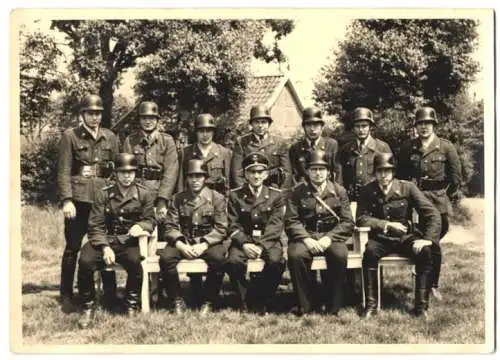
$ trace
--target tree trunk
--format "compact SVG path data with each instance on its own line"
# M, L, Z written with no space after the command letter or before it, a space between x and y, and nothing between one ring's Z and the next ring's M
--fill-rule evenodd
M100 91L100 95L102 99L104 108L102 116L102 121L101 125L105 128L111 128L112 109L113 103L113 85L114 79L110 79L101 83Z

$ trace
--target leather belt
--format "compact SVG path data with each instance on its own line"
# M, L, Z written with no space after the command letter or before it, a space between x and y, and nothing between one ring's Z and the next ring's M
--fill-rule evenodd
M77 173L79 175L85 178L91 178L95 177L106 178L110 177L114 168L113 163L109 163L107 164L99 164L85 165L81 165Z
M136 177L140 179L147 180L161 180L163 171L161 169L153 167L139 167L136 172Z
M307 231L311 232L315 232L324 233L333 230L337 223L337 222L329 220L328 221L322 220L313 220L315 221L310 220L305 222L305 227Z
M419 183L419 186L421 190L428 191L435 191L439 190L444 189L446 188L447 184L444 180L429 180L421 179Z

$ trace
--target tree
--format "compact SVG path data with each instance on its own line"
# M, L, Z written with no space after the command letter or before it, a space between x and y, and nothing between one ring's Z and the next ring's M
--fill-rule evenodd
M171 47L177 48L179 54L188 53L193 50L193 45L200 46L204 44L194 44L188 39L183 39L181 35L189 35L185 30L192 23L199 33L207 31L207 41L217 37L220 31L217 27L210 26L212 21L174 20L98 20L94 21L84 20L60 20L52 22L52 27L64 33L73 54L72 60L69 67L72 77L67 90L67 106L76 112L78 102L85 92L97 92L102 97L104 105L103 120L103 127L110 127L111 123L114 90L120 85L124 71L135 67L139 59L155 54L159 50ZM268 27L274 27L280 37L286 30L286 26L277 21L268 23L261 21ZM227 21L234 27L240 26L241 21ZM202 68L204 64L196 64ZM170 60L175 63L175 58Z
M40 138L44 129L49 125L53 123L53 118L49 115L53 110L51 97L53 92L61 89L61 75L57 68L61 53L53 37L39 32L27 33L21 31L20 36L22 44L20 54L20 126L21 134L31 141Z
M432 104L440 114L448 115L451 111L450 104L453 98L472 82L478 69L478 63L471 57L477 45L477 22L473 20L443 19L422 19L416 20L402 19L400 20L355 20L349 28L345 39L334 54L335 61L331 61L320 70L320 78L316 83L314 94L315 100L324 106L331 112L343 116L358 106L364 106L380 111L391 108L410 113L418 106L425 104Z
M482 149L478 144L482 143L482 126L483 122L482 103L470 99L467 91L479 68L472 56L477 44L477 22L473 20L445 19L400 20L355 20L349 28L345 39L334 54L334 60L321 69L319 80L315 82L314 97L317 103L349 124L349 117L355 107L362 106L372 108L377 123L376 136L388 142L396 153L402 141L411 136L413 115L417 107L427 105L435 107L439 118L437 133L455 144L462 162L464 180L467 184L474 174L477 159L481 160Z
M158 103L162 111L168 113L171 118L177 115L177 121L185 123L192 113L209 112L216 116L236 110L243 97L250 68L250 63L253 57L259 57L266 61L284 61L285 57L279 48L278 41L293 29L293 22L286 20L192 20L178 23L175 31L157 53L145 59L139 67L135 89L141 99L152 99ZM275 35L275 41L271 47L263 46L262 39L265 33L271 30Z

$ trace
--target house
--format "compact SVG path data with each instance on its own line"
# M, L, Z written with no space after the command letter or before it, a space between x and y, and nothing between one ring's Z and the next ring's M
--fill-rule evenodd
M301 115L303 106L295 87L289 77L285 75L270 75L266 76L255 76L249 78L246 91L243 98L244 99L236 113L236 118L232 117L228 121L224 121L224 125L229 129L234 129L237 127L245 127L249 122L250 109L254 105L261 104L265 104L270 110L273 121L270 132L278 136L287 138L295 134L297 130L301 128ZM122 138L139 126L136 120L137 109L139 104L136 104L130 111L113 125L111 129L118 134ZM175 127L172 124L162 124L164 130ZM174 134L176 138L178 134Z
M244 99L239 109L239 116L234 123L249 123L250 110L252 106L259 104L265 104L270 110L273 121L270 132L281 137L287 138L292 136L301 126L303 105L291 80L287 75L271 75L269 76L255 76L250 78L247 87Z

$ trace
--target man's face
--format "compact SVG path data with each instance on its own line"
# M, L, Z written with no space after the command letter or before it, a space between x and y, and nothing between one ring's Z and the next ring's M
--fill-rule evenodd
M145 115L140 117L140 125L143 131L147 132L148 133L152 132L156 129L158 122L158 117L149 115Z
M135 178L135 170L129 170L125 171L118 171L117 174L117 179L120 185L124 187L129 187L133 182Z
M367 120L362 120L354 122L353 130L357 138L361 140L364 140L369 136L370 132L370 122Z
M91 129L96 129L99 125L101 121L102 117L102 111L98 110L86 110L82 112L83 123L84 121L85 125Z
M434 132L434 123L430 121L424 121L416 124L416 128L418 136L421 138L426 139L430 137Z
M394 170L390 168L382 168L375 171L375 175L377 180L382 187L387 187L392 181L394 177Z
M328 172L327 168L325 166L317 165L311 165L307 171L310 180L314 185L319 186L321 185L327 180Z
M305 134L307 138L314 141L318 139L321 135L323 130L324 125L323 124L319 122L314 122L316 123L305 123L304 128Z
M200 191L203 188L205 180L205 176L202 174L191 174L187 176L187 181L188 185L191 190L192 191L196 193Z
M254 166L245 170L245 177L248 182L252 187L256 188L260 187L268 176L268 171L262 166Z
M263 136L267 134L269 132L270 122L268 119L253 119L251 123L252 130L255 134L259 136Z
M197 141L201 144L206 146L211 144L213 141L214 130L210 128L200 128L196 130L196 133Z

